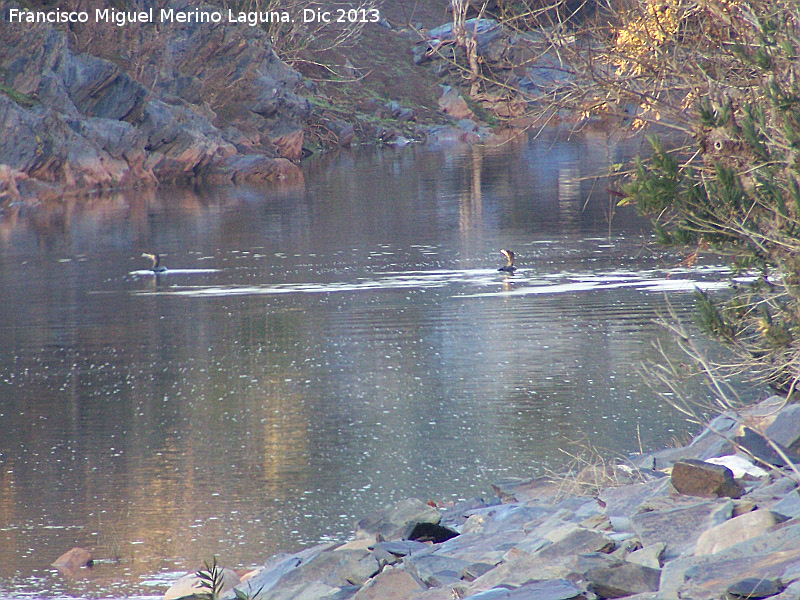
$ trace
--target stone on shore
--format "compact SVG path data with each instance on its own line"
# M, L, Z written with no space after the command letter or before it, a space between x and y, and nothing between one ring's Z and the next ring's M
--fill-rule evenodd
M590 570L586 575L586 579L589 583L589 589L601 598L617 598L631 596L638 593L658 591L661 571L632 563L624 563L618 566L602 567Z
M774 440L768 440L759 432L747 427L743 427L743 435L737 437L736 442L750 454L767 464L779 467L787 467L786 457L795 464L800 463L800 455L789 450L776 443ZM777 451L776 449L773 445L777 446Z
M665 558L676 558L683 551L693 547L702 532L729 519L732 514L733 504L731 500L716 499L698 502L683 506L639 513L631 517L632 526L644 546L662 542L666 543Z
M800 524L789 521L776 527L769 532L730 547L713 555L687 556L665 563L662 572L659 593L663 600L676 600L689 597L693 600L718 600L729 585L743 579L751 578L788 577L784 583L800 580Z
M405 568L413 575L429 587L440 587L461 581L463 571L472 564L460 559L429 553L410 557L404 561Z
M763 478L769 474L766 470L753 464L753 462L740 455L728 455L719 457L706 459L706 463L724 466L730 469L735 480L750 480Z
M354 600L409 600L425 589L424 585L406 571L393 568L387 568L369 582L354 595Z
M793 519L800 516L800 493L796 490L794 490L772 506L770 510L775 513L787 519Z
M417 524L422 523L438 524L441 518L441 512L417 499L407 499L386 507L362 519L356 524L355 533L356 538L369 538L378 541L388 541L401 539L404 533L410 533Z
M774 420L767 428L765 432L768 437L791 452L796 453L800 452L800 404L789 404L782 408Z
M756 510L731 519L703 532L698 539L694 552L695 556L714 554L739 543L758 536L767 531L782 520L777 515L769 510Z
M727 597L732 600L738 600L739 598L751 600L756 600L773 596L783 591L784 587L778 578L748 578L736 582L728 586L726 593Z
M679 493L688 495L704 497L722 497L739 498L742 494L742 489L734 480L732 471L723 465L718 465L694 459L683 459L673 465L671 477L672 484Z
M474 118L474 114L468 106L466 102L456 89L449 86L443 86L443 94L438 102L440 110L457 120L468 119Z
M663 542L659 542L642 548L627 555L625 559L629 562L654 569L660 569L662 565L662 558L667 545Z

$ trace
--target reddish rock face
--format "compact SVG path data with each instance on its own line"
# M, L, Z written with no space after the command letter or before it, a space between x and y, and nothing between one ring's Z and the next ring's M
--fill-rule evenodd
M671 481L676 490L682 494L703 497L722 497L739 498L742 494L742 488L734 481L732 472L727 467L693 459L685 459L675 463L672 470Z

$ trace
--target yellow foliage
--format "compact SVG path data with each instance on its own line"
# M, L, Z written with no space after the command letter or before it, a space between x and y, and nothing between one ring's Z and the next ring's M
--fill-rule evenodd
M643 0L642 10L632 15L623 28L619 30L616 40L616 49L620 57L616 62L620 74L641 74L647 67L649 62L654 60L658 50L664 43L672 38L678 32L683 6L683 0Z

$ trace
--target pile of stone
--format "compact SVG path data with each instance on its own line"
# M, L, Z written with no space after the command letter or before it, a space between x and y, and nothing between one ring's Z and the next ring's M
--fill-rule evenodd
M565 600L573 598L705 599L773 598L783 600L800 598L800 497L795 459L800 445L800 406L773 397L744 412L719 415L690 445L637 458L633 466L603 466L556 481L507 480L494 486L496 497L490 502L474 499L442 510L417 500L405 500L358 521L354 539L344 544L323 544L292 555L279 555L241 580L227 569L225 598L249 597L261 599L450 600L454 598L536 600ZM166 600L199 592L196 576L189 575L166 593ZM577 493L599 472L607 486L591 495Z

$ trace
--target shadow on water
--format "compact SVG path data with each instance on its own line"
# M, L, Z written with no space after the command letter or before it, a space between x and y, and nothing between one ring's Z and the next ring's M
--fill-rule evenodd
M689 318L694 287L722 287L725 271L710 261L693 270L676 268L680 258L649 247L649 226L628 209L617 209L600 175L638 150L637 143L600 135L563 137L555 133L494 148L367 150L316 159L306 166L303 186L133 192L33 209L5 207L0 227L0 596L102 597L161 596L168 581L217 554L225 565L250 567L278 552L350 534L354 520L390 501L412 496L439 501L487 494L491 483L505 476L533 477L567 462L561 450L578 437L623 454L638 451L637 431L647 450L686 434L687 425L657 401L636 371L640 362L659 359L651 343L661 334L652 319L664 310L666 294L680 315ZM62 578L48 566L60 553L76 545L94 548L96 558L120 558L119 565L102 563L76 581ZM501 248L514 248L519 270L511 277L498 272ZM148 271L142 252L160 252L168 271L158 276Z

